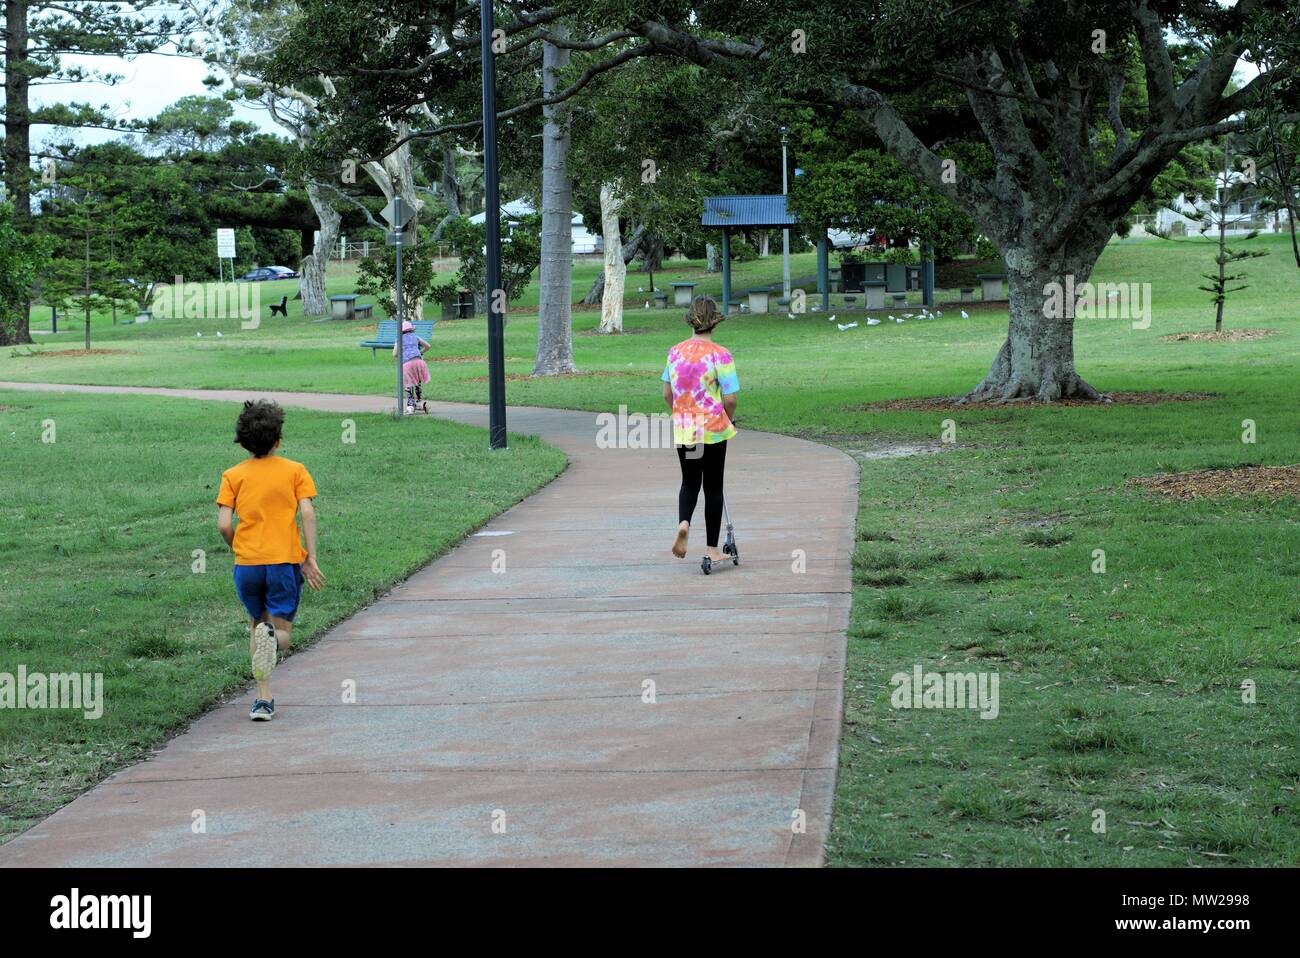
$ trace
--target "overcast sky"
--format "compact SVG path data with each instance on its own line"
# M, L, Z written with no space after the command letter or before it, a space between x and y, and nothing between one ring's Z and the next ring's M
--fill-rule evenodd
M140 120L152 118L168 105L185 96L211 94L202 82L209 70L200 60L190 57L147 54L128 61L114 58L92 57L66 57L69 65L75 63L97 71L121 74L122 80L113 87L98 83L61 84L32 87L31 95L33 106L63 102L87 102L95 106L107 104L119 117ZM237 104L236 115L241 119L256 123L266 131L284 135L284 131L271 122L264 111ZM81 130L73 138L80 143L90 143L123 137L109 131ZM48 139L65 140L66 134L45 126L34 129L34 135L42 142Z

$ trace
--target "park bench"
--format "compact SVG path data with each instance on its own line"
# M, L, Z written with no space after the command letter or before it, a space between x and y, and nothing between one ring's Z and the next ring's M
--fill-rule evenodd
M354 306L354 318L359 319L373 319L373 314L374 304L359 304Z
M269 304L270 314L273 318L277 313L287 318L287 296L282 296L281 300L279 304Z
M392 349L395 343L397 325L395 320L384 320L380 322L374 338L360 343L361 348L372 348L372 359L379 349ZM417 320L413 322L416 335L427 342L430 341L431 333L436 321L430 320Z
M655 289L653 295L656 309L665 309L667 306L667 293L661 290Z

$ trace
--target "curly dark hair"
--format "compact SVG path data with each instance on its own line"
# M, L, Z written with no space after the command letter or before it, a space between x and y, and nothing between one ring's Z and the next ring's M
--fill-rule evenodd
M235 441L255 457L262 457L270 453L281 438L285 415L283 409L275 402L267 400L246 401L237 422Z

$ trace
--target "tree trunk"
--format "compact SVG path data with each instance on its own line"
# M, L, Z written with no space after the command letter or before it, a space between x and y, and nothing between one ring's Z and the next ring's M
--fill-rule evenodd
M621 247L622 251L622 261L625 266L637 256L641 245L646 234L644 226L642 225L634 228L632 235ZM591 305L603 303L603 293L605 286L605 274L603 270L597 276L588 293L581 301L584 305Z
M767 258L769 255L770 234L765 230L759 232L759 250L758 254L760 258Z
M622 333L623 301L626 271L620 232L619 212L622 203L615 193L613 184L607 183L602 185L600 193L602 232L604 241L604 285L602 303L602 316L598 331L602 333Z
M323 316L331 314L325 284L328 259L338 237L342 216L322 196L319 187L309 182L306 190L319 224L319 237L315 242L312 253L302 258L300 290L305 316Z
M90 263L90 233L88 229L85 234L84 284L83 289L85 306L84 311L84 343L87 353L91 348L91 286Z
M411 153L411 145L409 141L385 155L381 161L367 161L363 167L383 193L387 201L391 201L400 193L407 208L414 212L407 224L407 230L417 231L423 204L415 187L414 165ZM405 319L423 319L424 302L420 297L406 296L403 303ZM393 126L394 140L400 140L409 133L410 125L403 120ZM392 298L396 302L396 287L389 291Z
M455 145L450 139L444 137L441 150L440 195L448 210L432 232L431 242L437 243L441 238L446 226L463 215L464 197L457 170L457 153Z
M16 230L25 234L31 232L30 197L30 136L29 77L24 64L28 56L28 0L8 0L5 4L5 56L4 60L5 92L4 114L5 138L3 148L7 198L14 206L13 223ZM30 344L30 299L15 308L12 326L0 316L0 345Z
M544 107L540 288L537 347L533 376L545 376L576 372L572 354L572 183L567 172L567 157L570 140L570 122L567 105L560 103ZM543 46L543 94L549 98L557 88L556 72L569 63L570 50L545 42ZM563 35L563 25L555 27L557 35Z
M1103 397L1076 373L1073 347L1074 303L1067 303L1060 317L1046 307L1050 289L1074 289L1087 281L1100 250L1066 256L1047 254L1033 247L1004 250L1008 268L1010 315L1008 334L985 379L962 399L966 402L1007 402L1029 399L1052 401L1067 398L1101 401Z
M706 246L706 273L719 273L721 270L721 251L719 246L710 242Z

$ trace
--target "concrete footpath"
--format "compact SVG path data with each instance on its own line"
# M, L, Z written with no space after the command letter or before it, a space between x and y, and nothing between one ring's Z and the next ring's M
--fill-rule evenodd
M147 761L126 768L0 849L0 866L463 866L768 866L821 864L835 784L859 469L846 454L808 441L743 430L728 448L727 487L742 561L702 576L703 497L697 510L688 560L670 556L679 472L673 451L599 449L595 413L511 407L509 431L536 435L566 452L572 464L562 476L280 666L274 676L278 715L272 723L250 723L251 692L202 716ZM0 383L0 388L138 394L234 401L266 395L288 406L349 413L392 411L392 397ZM486 407L435 402L436 416L486 427ZM343 703L343 684L355 681L356 702ZM493 572L494 550L504 551L505 572ZM201 811L206 832L191 827Z

